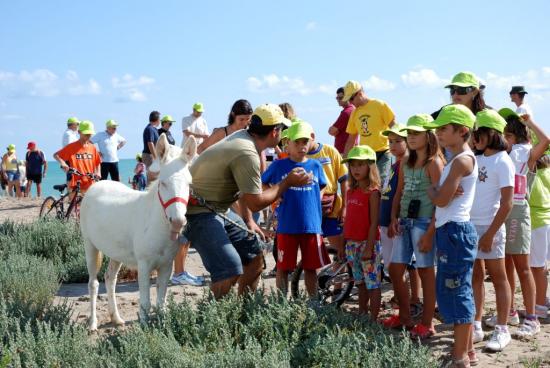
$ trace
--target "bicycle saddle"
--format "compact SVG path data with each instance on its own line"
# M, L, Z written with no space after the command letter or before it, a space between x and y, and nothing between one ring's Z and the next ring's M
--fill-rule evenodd
M60 185L54 185L53 188L55 190L59 190L57 191L62 192L67 188L67 184L62 184Z

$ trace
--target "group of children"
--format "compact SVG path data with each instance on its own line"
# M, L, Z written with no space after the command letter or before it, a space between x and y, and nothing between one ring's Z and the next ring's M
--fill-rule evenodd
M548 313L546 263L549 256L550 226L549 210L550 158L545 154L550 140L528 115L520 116L508 109L497 110L485 109L474 115L467 106L452 103L442 108L435 120L427 113L411 116L406 126L395 124L381 133L388 139L394 161L382 184L376 164L376 152L366 145L353 146L344 159L349 169L347 191L343 194L345 211L341 215L345 242L339 246L352 268L359 292L359 311L377 322L381 304L381 283L384 265L389 271L400 313L380 321L387 328L406 328L412 336L424 339L435 334L433 320L437 307L445 322L454 325L453 365L469 366L478 363L473 344L485 339L481 324L484 301L484 279L487 272L495 288L498 314L485 322L495 329L485 348L499 352L510 342L511 336L507 326L521 324L513 302L515 270L519 277L525 308L525 318L515 334L520 338L533 336L541 330L537 317L546 318ZM288 143L284 146L289 157L273 162L262 175L264 185L279 183L291 170L304 170L310 174L311 182L303 187L291 187L284 193L277 211L277 286L286 292L288 273L295 269L298 249L300 248L307 292L312 296L316 294L316 270L329 262L323 242L321 198L327 182L322 159L307 159L314 133L309 123L298 121L282 133ZM423 302L420 309L419 323L415 324L411 315L419 304L418 279L422 289ZM405 277L407 269L413 287L410 296Z

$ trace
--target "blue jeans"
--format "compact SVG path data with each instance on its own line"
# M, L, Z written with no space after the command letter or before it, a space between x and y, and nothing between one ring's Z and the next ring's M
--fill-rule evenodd
M401 241L400 243L394 245L392 257L392 263L397 263L410 265L412 263L414 254L416 268L423 268L434 267L435 261L435 246L432 247L432 250L426 253L420 251L418 244L420 239L426 232L432 219L428 217L419 217L421 218L414 219L406 218L400 219Z
M187 215L188 222L184 235L199 254L206 269L211 275L211 279L213 283L237 276L243 274L243 265L247 264L263 252L264 245L256 236L250 237L248 233L212 212L192 215ZM232 220L246 227L242 219L232 211L228 211L225 215Z
M469 222L449 222L436 229L437 256L436 297L440 312L446 323L459 324L472 323L475 313L472 284L473 266L476 258L478 237L474 226Z

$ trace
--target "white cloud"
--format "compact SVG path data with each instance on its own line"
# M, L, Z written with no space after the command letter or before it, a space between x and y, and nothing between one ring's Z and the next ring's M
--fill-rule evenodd
M77 96L82 95L97 95L101 93L101 87L99 83L94 79L89 79L87 83L82 83L76 71L69 70L65 77L68 83L67 91L71 95Z
M337 88L335 82L313 85L307 84L301 77L295 77L281 76L274 74L268 74L261 77L251 76L246 79L246 85L251 92L260 93L274 92L283 95L290 95L294 94L305 95L310 95L316 93L333 94Z
M488 72L486 74L486 83L489 88L493 88L507 90L514 85L521 85L525 86L526 90L546 90L550 89L550 67L543 67L539 70L533 69L525 72L511 75L497 75L496 73Z
M147 100L147 97L144 91L148 89L155 83L155 79L151 77L143 75L135 78L132 74L126 74L121 77L113 77L111 80L112 86L114 89L121 90L123 96L115 99L116 102L126 102L130 101L137 102L142 102Z
M394 90L396 86L393 82L385 80L380 78L375 75L372 75L372 76L362 83L365 88L370 91L390 91Z
M401 79L403 83L406 87L420 87L439 88L446 84L447 81L439 77L434 70L425 68L415 69L401 75Z
M317 23L315 21L311 21L306 24L306 30L308 31L312 31L316 29L317 29Z

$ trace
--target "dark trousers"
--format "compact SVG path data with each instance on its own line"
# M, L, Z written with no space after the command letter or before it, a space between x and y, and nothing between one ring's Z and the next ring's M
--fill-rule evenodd
M107 180L107 178L110 174L111 180L116 181L120 181L119 175L118 162L109 163L107 162L102 162L101 165L101 180Z

